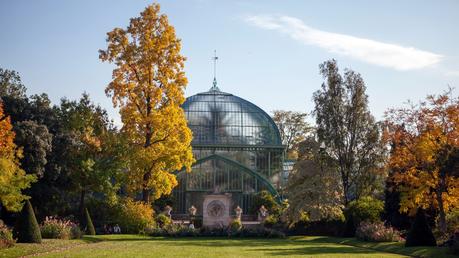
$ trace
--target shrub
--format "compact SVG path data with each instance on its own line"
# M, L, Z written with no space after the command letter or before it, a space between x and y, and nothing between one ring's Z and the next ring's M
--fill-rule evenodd
M452 254L459 255L459 231L457 231L453 236L449 248Z
M163 228L172 224L172 220L167 216L164 214L158 214L156 217L156 223L158 227Z
M261 206L263 205L268 211L268 213L277 217L281 215L283 208L274 198L268 191L264 190L255 195L253 200L253 204L251 208L251 212L256 214Z
M455 234L456 232L459 228L459 208L455 208L447 213L446 217L447 229L448 234L451 235Z
M209 237L228 236L228 233L226 228L224 227L202 227L199 234L200 236Z
M424 212L422 209L418 209L415 219L410 230L407 235L405 246L409 247L410 246L436 246L436 241L431 229L428 223Z
M121 209L119 217L117 220L122 232L125 233L138 233L142 232L148 228L152 228L155 226L155 222L153 218L154 212L151 206L142 202L137 202L129 198L125 198L121 203Z
M296 235L303 235L326 236L342 236L345 224L344 219L340 220L331 220L309 221L300 221L296 223L289 228L289 234Z
M345 215L351 215L353 219L354 225L357 226L364 221L375 222L380 221L380 216L384 209L384 202L369 196L366 196L354 201L350 202L347 208L346 207Z
M395 229L391 227L386 227L383 222L362 222L359 226L356 231L356 237L361 240L365 241L380 242L396 242L401 241L400 233Z
M15 240L13 239L13 235L11 230L4 224L2 220L0 220L0 249L5 248L7 248L12 246L15 244Z
M263 227L261 228L243 228L240 232L239 237L255 237L274 238L285 238L285 234L283 232L276 230L268 228Z
M202 217L192 217L191 220L194 225L195 228L201 228L203 224L203 220Z
M219 228L211 228L203 227L199 233L199 236L206 237L216 237L225 236L233 238L239 237L248 238L252 237L269 238L285 238L285 234L280 231L263 227L259 228L243 228L237 232L230 234L229 230L223 227Z
M380 217L384 209L384 202L369 196L366 196L354 201L350 202L346 208L344 213L346 220L346 224L344 234L344 236L349 237L354 236L356 228L362 221L376 222L380 221Z
M182 225L168 224L170 225L166 225L163 229L168 236L177 237L186 237L197 236L199 231L200 230L189 228L188 226Z
M71 239L78 239L83 238L81 237L85 234L84 233L81 229L78 224L73 223L72 222L70 231Z
M237 234L242 228L242 223L240 219L234 219L230 224L228 228L228 233L231 235Z
M89 235L96 235L95 229L91 218L89 212L87 208L85 208L85 217L84 221L85 229L85 233Z
M89 197L86 202L86 206L90 212L90 216L94 226L96 229L99 228L103 229L105 225L113 225L117 223L121 215L121 201L117 200L113 201L106 198L97 199L93 197ZM84 229L84 213L82 219L81 228Z
M266 227L270 228L277 224L279 221L278 217L277 217L274 215L270 215L263 221L263 225Z
M199 235L199 230L197 229L189 228L188 226L182 225L177 225L172 224L168 225L163 228L151 228L147 230L146 231L147 234L151 236L155 236L174 237L194 237Z
M18 242L25 243L41 243L42 239L40 229L38 224L31 204L29 200L27 200L24 206L18 219L17 226L15 230L18 238Z
M41 234L43 238L60 239L70 239L71 237L71 231L73 224L71 221L67 220L61 220L55 217L49 216L51 217L46 217L42 224L40 226Z

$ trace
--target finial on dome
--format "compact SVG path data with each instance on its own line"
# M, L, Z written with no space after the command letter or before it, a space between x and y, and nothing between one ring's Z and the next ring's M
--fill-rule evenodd
M216 54L216 50L214 50L214 57L212 58L214 65L214 72L213 85L210 90L211 91L220 91L217 85L216 72L216 65L218 58Z

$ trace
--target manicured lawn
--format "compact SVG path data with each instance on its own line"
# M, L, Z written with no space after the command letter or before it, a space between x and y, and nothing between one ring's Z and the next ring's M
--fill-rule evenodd
M48 239L44 239L42 244L30 244L18 243L13 247L6 249L0 249L0 257L20 257L28 255L40 253L44 253L55 250L67 248L72 248L78 245L84 244L84 245L88 242L84 240L66 240Z
M156 238L133 235L107 235L105 236L86 237L82 240L45 240L43 245L19 244L12 248L0 250L0 257L16 257L33 254L39 257L159 257L163 258L172 257L268 257L387 257L407 257L417 250L406 250L399 244L369 244L350 239L322 237L291 237L287 239L238 239L216 238ZM424 257L446 257L440 248L433 248L432 250L415 254ZM397 254L402 252L408 256Z

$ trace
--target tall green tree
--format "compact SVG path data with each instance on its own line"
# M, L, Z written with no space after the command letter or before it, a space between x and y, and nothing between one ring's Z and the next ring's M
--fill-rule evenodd
M176 37L174 27L170 25L165 14L160 14L160 8L158 4L151 4L139 16L131 19L129 26L125 29L117 28L107 33L108 46L106 50L100 50L100 60L116 64L113 73L113 79L106 89L107 95L111 97L114 105L120 108L121 118L124 125L122 130L128 135L133 154L130 163L128 186L128 190L135 193L141 191L144 202L148 203L164 194L170 194L177 181L173 172L185 168L189 171L194 160L192 155L191 146L192 135L187 123L181 104L185 101L184 92L187 82L184 71L184 64L185 58L180 53L181 47L180 40Z
M117 136L118 133L108 118L106 111L101 108L90 101L89 95L85 94L77 101L61 100L60 118L64 121L65 131L69 134L73 135L73 140L77 142L70 149L72 159L67 161L70 167L70 176L72 180L73 189L79 193L79 209L82 215L85 207L85 200L87 195L96 192L105 194L107 198L114 199L117 191L120 187L120 180L125 158L127 154L127 146L124 144L125 149L119 147L122 142Z
M372 194L378 189L382 189L383 184L382 169L382 164L384 156L384 150L380 135L380 130L378 125L368 109L368 97L365 92L366 88L364 81L360 74L348 69L341 75L335 60L330 60L320 64L320 72L324 79L321 89L315 92L313 96L315 107L314 114L316 118L318 141L324 144L325 150L336 162L344 192L344 204L365 195Z

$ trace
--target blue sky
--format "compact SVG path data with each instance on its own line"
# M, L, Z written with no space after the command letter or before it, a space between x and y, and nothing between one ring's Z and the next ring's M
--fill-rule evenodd
M440 93L450 86L459 88L459 1L238 1L184 0L180 1L158 1L182 40L183 54L187 57L186 68L189 84L186 92L187 96L210 89L213 76L211 58L215 48L219 57L217 76L220 89L234 94L253 102L268 112L279 109L309 112L313 109L312 93L321 87L322 79L317 66L326 59L336 58L341 68L350 68L362 74L367 86L371 110L377 119L382 119L384 111L391 107L400 106L409 99L417 101L432 93ZM73 99L78 98L85 90L98 103L108 110L111 117L119 121L117 111L112 108L111 100L105 96L104 89L111 78L112 65L99 62L97 50L106 47L106 33L116 27L126 27L131 17L137 16L152 1L50 1L0 0L0 67L19 71L30 94L46 92L55 104L64 96Z

